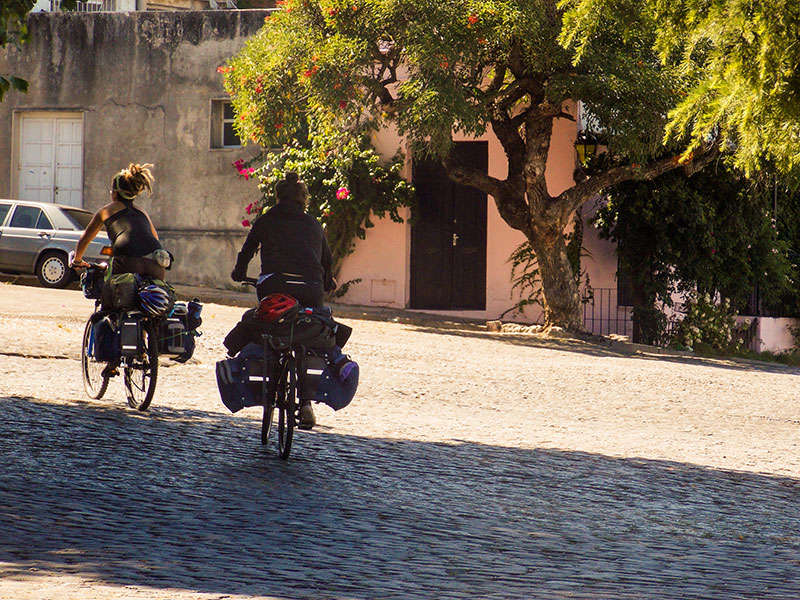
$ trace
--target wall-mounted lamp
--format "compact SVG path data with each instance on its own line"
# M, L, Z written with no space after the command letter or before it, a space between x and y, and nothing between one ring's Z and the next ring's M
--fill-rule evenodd
M581 130L578 134L575 143L575 148L581 165L585 165L597 154L598 140L596 135L590 131Z

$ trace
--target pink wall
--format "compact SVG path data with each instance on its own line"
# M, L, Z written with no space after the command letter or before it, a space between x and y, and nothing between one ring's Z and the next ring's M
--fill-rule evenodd
M359 278L361 282L353 285L342 301L349 304L403 308L407 306L409 298L410 264L410 226L383 219L375 221L375 227L368 230L366 240L357 240L355 252L345 259L339 278L340 283ZM483 319L495 319L513 304L509 256L524 240L524 235L510 228L500 217L493 200L489 197L487 215L487 263L486 278L487 286L486 309L478 311L436 311L437 314ZM555 195L572 186L575 163L574 142L576 131L576 122L560 118L554 125L547 167L548 192ZM503 179L507 176L507 162L500 143L490 131L476 139L488 141L489 146L489 175ZM608 267L607 260L599 258L608 251L605 244L593 238L587 227L586 236L592 243L593 264L589 266L591 279L605 281L610 277L602 271ZM405 143L395 131L386 129L375 135L373 143L383 156L391 156L400 148L405 148ZM540 314L529 308L525 315L513 317L517 321L534 322L540 318ZM407 155L406 177L410 178L411 170ZM455 137L458 142L469 138Z
M757 326L755 350L759 352L767 351L777 353L785 352L791 350L795 347L795 343L789 328L798 326L798 320L789 318L749 317L741 316L736 319L737 323L750 322L757 319Z

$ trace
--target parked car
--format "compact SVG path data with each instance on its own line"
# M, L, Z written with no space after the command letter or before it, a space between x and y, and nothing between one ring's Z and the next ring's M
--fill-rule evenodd
M74 207L33 201L0 199L0 271L14 273L35 274L43 286L53 288L64 288L75 276L75 272L68 265L68 253L74 249L81 234L92 218L92 212ZM98 261L111 255L111 242L103 231L91 243L84 256L87 261Z

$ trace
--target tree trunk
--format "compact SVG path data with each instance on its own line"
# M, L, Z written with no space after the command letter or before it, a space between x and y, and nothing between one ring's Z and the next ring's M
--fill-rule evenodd
M545 326L556 326L573 331L579 331L583 330L580 295L578 289L576 278L571 267L564 238L561 232L554 235L539 235L533 234L528 237L536 255L540 271L542 290Z

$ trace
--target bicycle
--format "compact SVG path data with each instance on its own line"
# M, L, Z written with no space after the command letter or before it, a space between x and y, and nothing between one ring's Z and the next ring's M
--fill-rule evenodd
M298 384L298 371L302 372L308 381L316 375L321 375L325 359L306 356L305 346L293 346L277 336L269 334L262 334L263 359L252 366L251 373L261 372L261 377L251 375L250 379L255 383L260 382L260 396L263 409L261 428L261 444L267 446L277 408L278 444L278 455L285 460L290 456L295 429L299 421ZM245 278L242 283L255 287L257 280L253 278Z
M130 407L142 411L147 410L154 396L158 375L159 340L157 332L160 319L156 319L136 309L121 309L101 310L101 301L95 297L95 311L89 318L84 329L81 357L83 382L86 393L92 399L101 399L107 390L111 377L118 375L121 366L127 402ZM123 330L121 336L120 359L98 360L96 356L96 334L97 324L106 317L112 320L114 327ZM88 277L98 277L106 268L101 264L93 264L86 268Z

